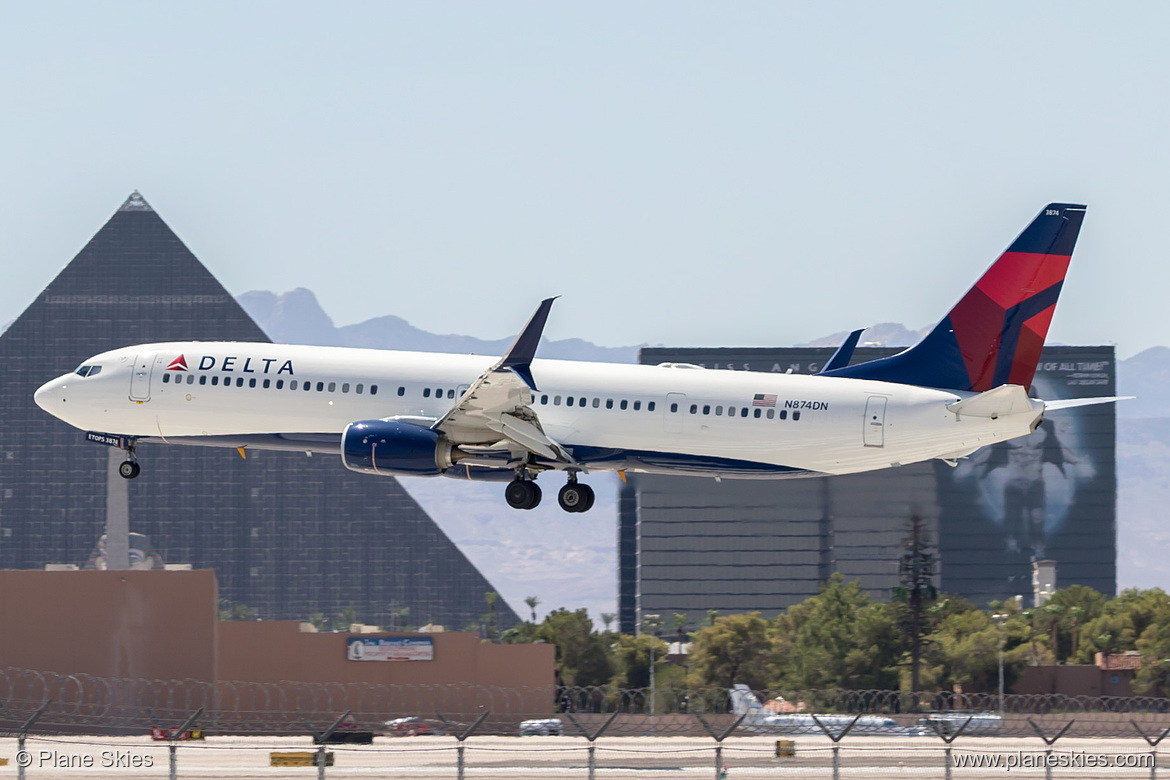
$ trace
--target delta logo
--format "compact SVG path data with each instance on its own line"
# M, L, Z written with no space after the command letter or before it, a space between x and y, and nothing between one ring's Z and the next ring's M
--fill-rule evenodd
M165 370L170 371L188 371L189 369L184 355L182 353L169 364Z

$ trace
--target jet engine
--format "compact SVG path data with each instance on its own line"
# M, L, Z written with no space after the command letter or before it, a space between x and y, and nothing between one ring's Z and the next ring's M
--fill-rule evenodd
M341 452L344 465L351 470L362 473L390 476L432 476L441 474L453 464L454 445L440 432L415 424L389 419L360 421L349 424L342 435Z

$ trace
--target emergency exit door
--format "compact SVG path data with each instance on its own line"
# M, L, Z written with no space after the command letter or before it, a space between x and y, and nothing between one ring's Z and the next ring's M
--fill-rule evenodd
M872 396L867 399L863 431L864 445L868 447L884 447L884 428L887 403L888 398L880 396Z

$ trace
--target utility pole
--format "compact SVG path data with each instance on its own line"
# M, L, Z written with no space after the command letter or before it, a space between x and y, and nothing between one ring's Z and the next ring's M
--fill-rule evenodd
M1004 693L1005 689L1004 676L1004 637L1005 623L1009 616L1005 613L995 613L990 617L997 623L998 629L999 648L998 657L998 698L1000 718L1002 719L1004 715Z
M650 691L649 714L654 716L655 712L655 643L659 626L661 623L661 616L658 614L644 614L642 623L644 628L649 628L650 632L650 654L649 677Z
M923 611L925 603L937 599L937 591L932 583L934 572L935 556L928 552L929 542L924 519L915 512L910 519L910 526L904 552L899 563L899 580L901 585L893 590L895 599L905 602L909 609L909 631L911 666L912 711L917 712L919 708L920 674L923 626Z

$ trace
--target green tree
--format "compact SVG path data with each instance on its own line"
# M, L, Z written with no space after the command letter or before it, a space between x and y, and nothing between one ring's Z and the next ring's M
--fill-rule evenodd
M560 608L548 613L537 632L537 637L555 645L557 670L563 684L584 686L605 685L613 676L613 665L606 644L596 632L585 608L572 611Z
M527 596L524 600L531 611L531 622L536 623L536 608L542 601L536 596Z
M931 611L932 630L927 637L921 681L923 690L952 690L957 688L965 692L994 692L998 690L998 674L1000 629L990 612L978 609L964 599L953 596L941 599ZM1010 688L1029 660L1031 629L1028 619L1012 601L1002 605L993 604L992 611L1005 615L1003 631L1005 668L1005 688ZM905 687L909 682L904 671L902 682Z
M1138 649L1137 642L1150 627L1170 620L1170 598L1163 590L1157 588L1148 590L1128 589L1104 604L1100 616L1085 622L1080 631L1080 645L1077 659L1089 663L1097 652L1115 653ZM1150 635L1151 643L1156 632ZM1152 652L1154 646L1147 644Z
M352 624L356 622L356 608L352 606L343 607L339 612L339 621L340 629L344 631L349 631Z
M769 675L772 644L768 636L768 624L757 611L749 614L714 618L712 625L703 628L695 634L689 657L688 684L696 687L709 686L731 687L742 682L753 688L763 688Z
M496 604L499 597L497 592L487 592L485 595L485 600L488 606L488 612L485 618L485 624L487 639L490 641L495 641L497 632L496 625Z
M892 688L898 683L897 671L903 636L891 611L883 605L871 602L857 581L846 583L843 576L837 573L821 586L820 593L791 608L775 620L773 632L776 650L776 671L772 679L775 687L796 690L827 688Z
M1080 634L1083 626L1101 616L1108 601L1104 595L1086 586L1076 584L1056 591L1044 606L1055 605L1057 646L1052 648L1055 658L1061 661L1070 661L1076 663L1092 663L1092 658L1084 659L1080 651ZM1051 626L1048 635L1051 637Z
M615 613L601 613L600 617L605 626L605 631L609 632L611 628L611 625L616 618L617 617Z
M656 672L656 686L663 687L661 674L668 647L665 641L646 633L636 637L628 635L619 635L613 647L615 673L611 684L621 688L644 688L649 687L650 648L653 643Z
M315 627L319 632L327 630L328 626L328 620L323 612L316 612L310 614L307 621Z

